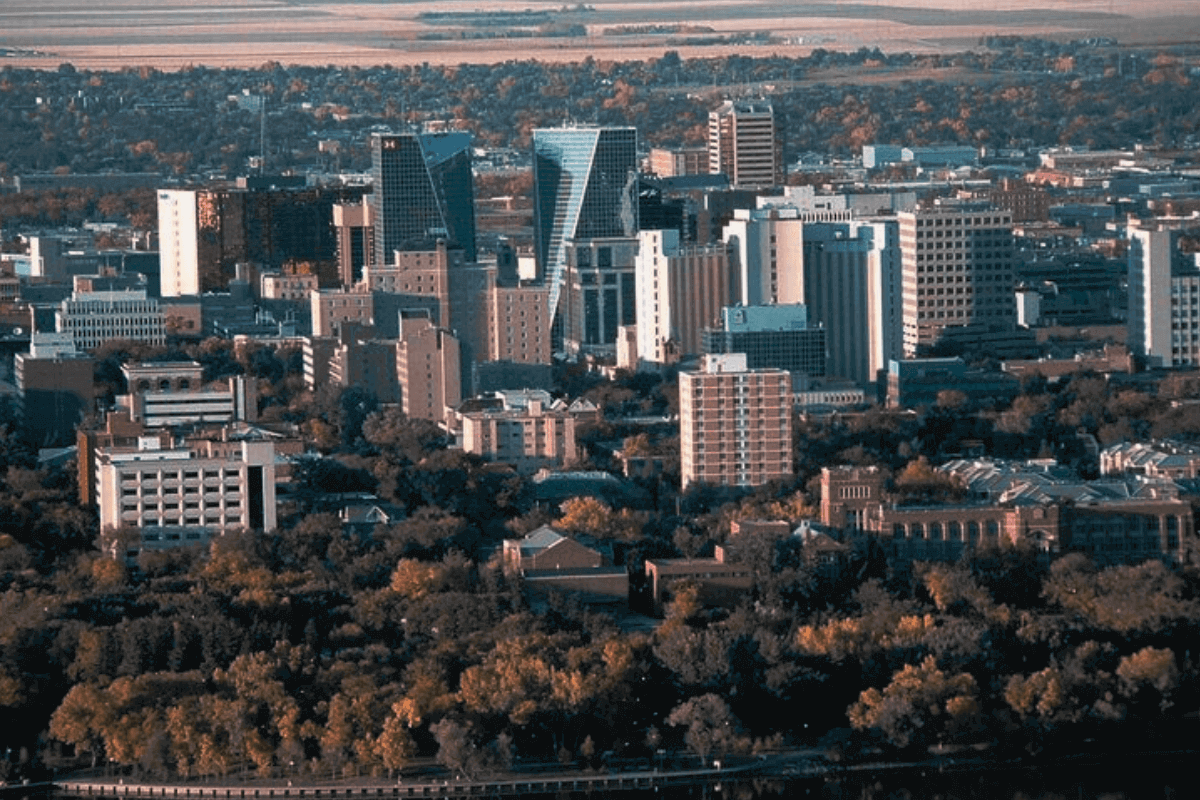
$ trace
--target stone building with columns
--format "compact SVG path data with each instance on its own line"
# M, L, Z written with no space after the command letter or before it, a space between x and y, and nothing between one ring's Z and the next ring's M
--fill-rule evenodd
M877 540L889 555L900 560L953 561L971 549L1003 545L1031 545L1047 560L1073 552L1083 553L1099 566L1141 562L1155 557L1170 562L1184 557L1188 540L1195 536L1194 514L1187 493L1174 481L1135 475L1088 481L1049 461L1010 462L983 459L953 461L938 468L962 484L966 496L959 502L930 505L906 505L887 493L887 475L880 469L857 467L824 468L822 476L822 523L838 528L856 530Z

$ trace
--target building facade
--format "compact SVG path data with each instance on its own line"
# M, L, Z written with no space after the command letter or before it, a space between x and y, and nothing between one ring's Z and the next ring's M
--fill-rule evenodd
M768 100L737 100L725 102L709 114L708 148L709 172L728 175L731 185L745 187L769 187L783 184L782 155L775 109Z
M938 201L933 205L898 214L900 237L902 280L903 349L906 357L912 357L938 342L945 328L975 325L1012 329L1016 321L1014 260L1015 256L1011 214L979 201Z
M637 134L635 127L614 128L578 128L536 129L533 133L534 160L533 171L535 257L540 275L549 287L549 317L554 321L567 286L568 244L579 246L592 239L636 236L638 228L637 177L638 173Z
M678 231L670 230L641 231L636 259L637 325L638 357L640 361L660 365L671 363L681 355L701 353L703 349L702 332L713 324L732 297L732 277L730 248L723 243L714 245L682 245Z
M395 251L427 249L437 239L447 239L463 250L467 261L476 259L475 209L470 135L462 132L412 134L377 134L372 137L373 190L369 199L375 231L374 264L392 263Z
M70 298L62 301L55 314L57 332L70 334L77 348L84 351L91 350L112 339L126 339L154 345L163 345L167 342L164 315L157 299L148 297L145 290L74 292Z
M436 326L427 315L401 315L401 337L395 349L396 373L398 377L403 411L409 418L423 419L444 423L452 409L456 408L462 400L460 352L458 339L450 332Z
M575 431L580 412L561 400L545 405L541 400L533 400L521 407L468 412L462 415L463 450L489 460L512 464L520 473L531 474L543 468L559 468L572 466L578 459ZM589 408L583 415L594 416L595 408Z
M744 354L705 355L701 371L679 373L681 474L683 489L695 484L753 486L793 475L792 443L792 396L790 374L781 370L749 370Z
M94 375L95 360L76 349L71 334L34 332L31 336L30 352L14 355L14 376L20 399L22 420L31 440L41 447L61 446L74 440L76 427L92 409L95 398Z
M794 383L800 376L820 378L825 376L827 365L827 330L811 324L805 305L790 305L725 307L721 310L719 325L704 330L702 346L704 354L745 353L748 369L781 369L790 372Z

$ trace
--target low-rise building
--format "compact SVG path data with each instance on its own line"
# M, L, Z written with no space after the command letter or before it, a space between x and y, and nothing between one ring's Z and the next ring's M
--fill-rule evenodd
M517 404L504 400L498 408L469 411L461 415L463 450L490 460L511 463L519 472L530 473L549 467L569 467L578 461L575 431L581 418L593 419L597 412L595 405L583 400L568 404L564 401L540 398ZM514 393L496 393L502 398Z

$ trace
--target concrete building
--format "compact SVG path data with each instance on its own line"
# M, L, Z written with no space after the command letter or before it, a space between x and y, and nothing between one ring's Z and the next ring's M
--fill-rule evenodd
M237 375L206 386L203 380L203 368L198 362L149 362L123 365L122 369L129 391L122 404L128 409L131 420L150 428L257 420L257 379L252 376Z
M801 302L807 307L813 323L825 328L828 353L827 374L851 380L862 387L872 383L891 358L899 358L902 352L901 257L897 225L893 222L850 221L846 222L806 222L801 229L803 274Z
M265 300L309 301L311 294L318 289L318 275L310 273L284 272L268 272L260 275L260 297Z
M722 238L734 250L735 275L733 303L748 306L803 303L803 225L808 217L792 207L766 210L735 209L731 220L724 226Z
M373 262L375 253L374 222L371 203L365 201L354 204L338 204L333 206L333 223L337 240L338 274L343 288L352 287L362 279L364 268Z
M470 134L462 132L413 134L376 134L371 138L373 189L369 199L375 230L374 264L393 263L395 252L416 249L428 250L435 240L445 239L462 249L468 262L476 260L475 211Z
M1128 340L1131 353L1144 358L1149 366L1166 367L1195 366L1200 364L1200 314L1197 310L1200 299L1200 272L1195 255L1183 253L1179 245L1181 221L1159 219L1128 230Z
M425 314L401 315L401 335L396 348L396 373L399 380L403 411L409 418L430 420L440 423L446 422L450 413L460 404L462 397L459 341L448 331L438 326Z
M350 290L342 289L318 290L310 294L312 336L317 337L332 337L337 327L345 323L352 323L359 326L368 327L375 325L375 295L362 284Z
M579 128L535 129L533 133L534 163L534 245L539 274L548 286L549 317L556 325L560 302L568 288L567 273L570 268L592 269L587 265L569 262L568 248L572 245L591 254L590 240L635 237L638 230L638 181L637 130L631 127L614 128ZM629 258L629 320L618 320L612 327L613 338L618 324L632 324L633 304L632 262ZM603 298L595 292L590 296L598 302ZM598 329L595 338L602 339Z
M636 322L636 259L638 240L634 238L616 237L567 242L563 249L567 259L567 270L563 278L563 297L554 329L561 337L564 351L572 354L587 353L613 355L619 327Z
M40 447L62 446L74 440L76 427L92 409L95 397L94 380L95 360L78 350L71 335L64 333L33 333L29 352L14 354L14 377L19 394L23 424L30 439Z
M112 339L126 339L154 345L166 344L166 332L164 316L157 299L147 297L145 290L129 290L125 291L73 292L71 297L63 301L55 313L56 330L61 333L69 333L78 349L91 350Z
M141 529L143 545L155 547L204 543L211 535L237 529L268 531L276 529L275 472L275 447L270 441L198 442L188 446L166 445L157 437L142 437L135 448L111 447L96 451L96 477L99 485L98 500L101 531L129 527Z
M747 368L787 370L794 383L825 377L827 366L827 330L811 324L806 306L795 304L767 306L732 306L721 309L719 324L704 331L702 346L704 354L720 354L745 353Z
M694 147L672 148L655 147L650 149L648 157L649 172L656 177L664 178L709 173L709 155L706 147Z
M638 359L643 362L662 365L672 363L682 355L702 353L702 331L713 324L730 300L732 292L731 248L727 245L682 245L678 230L641 231L636 259L636 278Z
M1012 329L1016 323L1014 257L1011 213L996 209L985 202L938 200L932 205L899 214L902 284L903 349L906 357L912 357L937 343L946 327L974 325Z
M493 321L486 360L510 362L520 364L550 364L552 356L548 302L549 289L543 284L519 281L512 284L496 284L491 291L489 319Z
M575 431L580 417L594 418L596 408L586 403L569 405L562 400L552 401L548 398L529 401L518 407L505 403L499 408L465 412L461 416L463 450L489 460L511 464L521 473L532 474L540 469L570 467L578 461Z
M725 102L709 114L708 150L709 172L727 174L732 185L748 187L769 187L783 184L782 156L778 126L773 105L767 100L736 100Z
M781 370L749 370L744 354L705 355L700 371L679 373L681 476L683 489L699 483L715 485L754 486L792 476L792 396L790 374Z

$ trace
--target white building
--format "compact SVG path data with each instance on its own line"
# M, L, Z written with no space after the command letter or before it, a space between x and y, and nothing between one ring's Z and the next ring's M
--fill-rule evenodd
M203 441L187 446L163 447L160 437L142 437L137 448L102 448L95 455L101 530L133 527L143 530L143 542L159 545L200 543L213 534L238 529L272 531L277 527L275 488L275 455L273 443L252 441L219 442ZM176 539L153 538L170 535Z
M71 298L63 300L55 315L57 332L70 334L79 350L91 350L111 339L125 339L163 346L166 341L165 319L157 299L147 297L146 290L126 290L122 291L74 292Z
M1170 228L1177 223L1169 220L1158 220L1143 227L1129 229L1128 270L1128 342L1131 353L1144 356L1150 366L1170 367L1200 364L1200 272L1193 257L1186 257L1178 248L1179 231Z
M191 296L200 294L200 280L198 234L199 230L197 192L193 190L159 190L158 195L158 218L161 297Z

